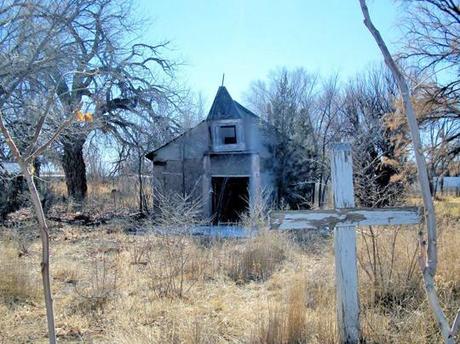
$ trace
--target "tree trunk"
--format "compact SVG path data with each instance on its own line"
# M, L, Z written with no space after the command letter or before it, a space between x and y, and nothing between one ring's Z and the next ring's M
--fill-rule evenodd
M323 182L323 169L321 165L320 171L319 178L318 177L319 183L318 187L317 204L318 208L321 209L322 203Z
M64 170L68 196L77 201L81 201L86 197L87 191L86 168L83 156L83 146L85 142L85 138L80 138L67 141L64 142L64 151L62 159L62 165Z

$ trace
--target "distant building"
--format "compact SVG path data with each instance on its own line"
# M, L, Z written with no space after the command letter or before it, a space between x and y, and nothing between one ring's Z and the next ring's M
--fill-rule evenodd
M277 141L277 133L263 122L259 117L232 99L226 88L222 85L218 90L207 118L196 126L146 156L153 162L153 180L154 188L169 193L191 194L200 198L203 203L202 213L205 218L213 219L213 223L234 222L239 221L239 216L258 200L261 192L275 192L275 182L274 167L277 162L273 155L273 148Z

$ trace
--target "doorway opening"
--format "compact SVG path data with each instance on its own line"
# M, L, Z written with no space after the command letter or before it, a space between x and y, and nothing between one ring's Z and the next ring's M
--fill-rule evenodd
M214 224L225 223L235 223L239 221L241 215L248 210L249 193L248 189L249 185L249 177L212 177L212 202L213 222Z

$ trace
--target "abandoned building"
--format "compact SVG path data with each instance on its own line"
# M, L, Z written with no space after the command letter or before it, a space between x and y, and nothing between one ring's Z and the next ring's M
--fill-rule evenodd
M206 120L145 156L153 162L153 185L154 189L169 193L189 194L200 199L203 205L203 216L217 223L237 222L241 214L256 202L262 191L267 192L275 191L273 169L273 145L276 140L275 131L266 126L260 118L231 98L226 88L222 85L218 90Z

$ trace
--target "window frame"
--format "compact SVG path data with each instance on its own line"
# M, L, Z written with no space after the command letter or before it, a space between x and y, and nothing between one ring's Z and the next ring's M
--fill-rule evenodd
M212 147L213 151L217 152L224 151L243 151L246 147L245 143L244 138L243 128L241 120L235 120L224 120L216 121L211 124L212 142ZM234 126L236 143L225 143L223 135L221 135L221 127L231 127Z
M219 127L219 133L221 144L225 145L234 144L238 144L237 131L236 125L222 125L220 126ZM233 135L229 136L228 135L224 135L223 132L226 129L230 129L233 131ZM228 141L232 141L227 143L227 139L229 139Z

